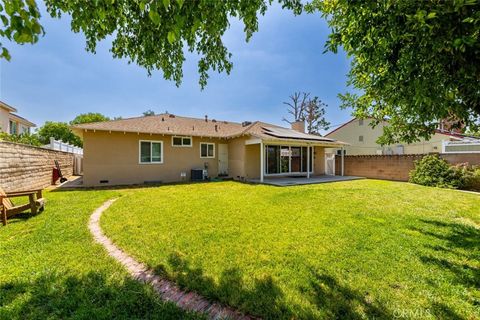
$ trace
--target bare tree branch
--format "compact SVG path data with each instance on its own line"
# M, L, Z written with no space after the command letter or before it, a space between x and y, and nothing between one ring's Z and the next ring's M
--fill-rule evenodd
M285 118L281 120L290 124L294 122L304 120L304 114L308 97L309 97L310 93L303 92L295 92L294 94L289 96L291 101L283 102L287 107L287 113L293 116L293 120L289 120Z

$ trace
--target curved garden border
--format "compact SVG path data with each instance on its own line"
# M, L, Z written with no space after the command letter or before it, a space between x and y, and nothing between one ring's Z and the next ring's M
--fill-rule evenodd
M133 278L140 282L150 284L163 300L175 303L181 309L205 314L212 319L256 319L253 317L245 315L238 311L222 305L218 303L213 303L195 292L189 292L181 290L176 284L171 281L161 278L143 264L137 261L119 248L104 234L100 226L99 221L102 213L112 205L118 198L107 201L94 211L90 218L88 226L96 242L100 244L107 250L108 254L124 266Z

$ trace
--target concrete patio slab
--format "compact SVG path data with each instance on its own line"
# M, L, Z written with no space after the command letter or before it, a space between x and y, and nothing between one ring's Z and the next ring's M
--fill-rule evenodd
M314 184L334 182L343 181L355 180L360 179L364 179L363 177L351 176L335 176L323 175L321 176L312 176L309 178L302 176L276 177L272 177L264 178L263 184L269 185L280 186L290 186L299 185ZM253 179L248 182L255 183L263 183L258 179Z

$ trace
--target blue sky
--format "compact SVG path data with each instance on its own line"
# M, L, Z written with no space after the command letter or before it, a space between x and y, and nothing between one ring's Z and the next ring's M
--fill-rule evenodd
M273 5L260 20L258 33L246 44L242 24L234 21L223 39L232 54L234 66L230 75L211 73L208 85L203 91L199 88L196 60L194 56L189 56L184 66L184 80L178 89L174 83L163 79L161 71L157 71L150 78L145 70L124 60L113 59L109 51L110 41L104 41L98 46L96 54L86 53L84 35L71 33L68 17L53 20L44 12L41 21L47 34L36 44L21 46L5 42L13 58L10 62L0 61L0 100L18 108L19 114L40 125L45 121L71 121L78 113L99 112L109 116L136 117L149 108L157 112L168 111L175 114L198 117L208 114L210 118L235 121L258 120L279 124L286 111L283 103L294 91L306 91L321 98L328 105L327 118L333 125L347 121L350 117L350 110L339 110L340 102L336 94L346 92L346 77L349 67L348 59L343 52L322 54L329 29L324 20L319 15L304 14L296 17L290 12Z

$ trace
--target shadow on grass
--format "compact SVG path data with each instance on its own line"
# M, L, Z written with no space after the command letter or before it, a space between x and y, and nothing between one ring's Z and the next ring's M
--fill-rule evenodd
M421 261L427 264L435 265L440 268L445 270L449 270L454 277L456 282L466 287L476 288L480 287L480 270L467 260L476 261L480 258L480 230L470 225L452 222L453 223L422 219L421 222L425 224L425 229L415 228L415 230L428 236L433 237L444 242L444 245L426 246L433 251L430 255L425 255L420 257ZM431 230L431 226L435 226L435 232Z
M122 279L110 279L102 273L93 272L80 276L56 274L46 274L30 282L8 282L0 285L0 319L66 319L70 318L81 319L130 319L134 318L141 319L174 319L199 318L197 316L183 312L172 304L162 302L148 287L126 277Z
M8 224L23 222L24 222L39 215L43 214L43 212L40 212L36 214L34 214L30 211L26 211L26 212L16 214L12 217L8 218L7 223L8 221Z
M230 181L240 183L239 181L231 180L225 180L223 181L189 181L167 182L155 182L140 184L111 185L99 186L86 187L82 186L68 187L70 186L58 186L55 188L50 190L50 192L57 192L88 191L109 191L128 190L158 188L164 187L179 186L183 186L198 185L215 183L222 182L226 182Z
M203 295L208 299L218 301L224 304L232 306L252 315L259 315L269 318L291 318L293 315L284 303L282 303L283 294L279 287L274 283L271 277L266 277L260 280L256 280L254 286L247 288L243 280L241 271L237 268L233 268L226 270L220 275L220 279L216 281L211 277L205 275L202 269L190 266L190 263L177 254L172 254L169 258L168 263L174 273L170 277L182 287L197 291ZM164 276L168 276L163 265L159 265L154 269L157 274Z
M312 277L310 286L314 293L310 295L318 309L325 312L326 318L331 319L392 319L393 315L387 310L389 309L376 302L367 292L362 293L342 285L336 279L331 276L311 270Z
M419 220L424 224L424 228L413 228L417 231L434 238L444 243L437 245L426 245L426 248L431 250L425 255L419 257L420 261L430 266L434 266L449 273L452 278L452 283L462 286L466 291L475 292L480 286L480 270L475 264L480 258L480 229L476 228L472 225L453 222L447 222L423 219ZM447 305L434 302L432 305L432 311L435 316L439 318L452 319L462 319L463 317L459 315ZM476 308L480 305L480 300L473 295L469 295L466 301Z
M169 277L175 281L182 287L196 291L208 298L236 308L248 314L268 319L309 319L318 318L320 313L328 318L348 319L373 318L390 319L391 315L381 306L369 300L367 296L341 285L333 277L312 272L311 282L306 284L306 287L300 289L301 299L306 301L305 305L297 305L287 300L281 288L275 282L271 276L266 276L261 279L255 279L253 283L246 284L241 269L233 268L223 271L217 281L205 274L201 268L192 267L189 262L177 254L172 254L167 262L173 272ZM154 269L157 274L168 277L165 266L159 265Z

